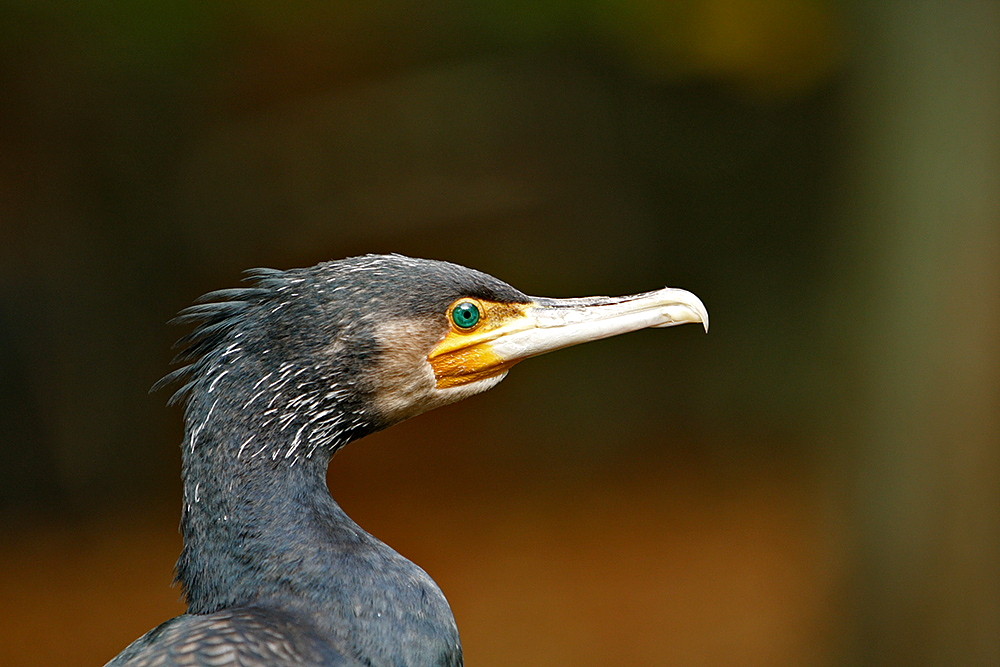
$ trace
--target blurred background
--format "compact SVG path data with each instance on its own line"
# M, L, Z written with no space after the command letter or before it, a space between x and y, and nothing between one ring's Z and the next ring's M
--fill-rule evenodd
M1000 5L990 0L934 3L815 0L590 0L263 2L3 0L0 4L0 614L0 663L7 665L101 665L135 637L183 609L171 570L178 551L180 412L147 389L170 368L173 314L205 291L237 285L245 267L294 267L371 251L448 259L489 272L534 295L629 294L667 284L695 291L709 307L713 327L646 331L553 354L521 365L495 391L400 425L345 449L330 466L333 494L357 521L432 574L453 603L470 665L1000 665ZM469 428L477 437L459 443L450 434Z

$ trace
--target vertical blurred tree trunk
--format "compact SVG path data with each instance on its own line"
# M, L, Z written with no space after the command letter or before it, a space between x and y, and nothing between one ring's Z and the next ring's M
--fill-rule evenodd
M857 4L858 67L853 98L853 152L846 157L854 187L849 192L848 244L839 270L849 279L839 322L848 341L844 350L859 350L844 418L856 427L850 481L857 537L854 623L847 663L860 664L939 665L1000 665L1000 160L1000 4L989 0L928 3L895 1Z

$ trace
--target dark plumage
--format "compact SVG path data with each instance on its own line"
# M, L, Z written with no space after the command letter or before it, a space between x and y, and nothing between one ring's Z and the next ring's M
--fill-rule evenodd
M180 341L179 367L155 386L181 383L171 401L184 400L182 552L176 570L188 604L188 613L162 624L131 644L110 665L462 665L462 651L454 617L441 590L424 571L354 524L331 497L324 481L330 458L342 445L416 414L493 387L515 361L545 349L511 356L499 343L519 336L496 333L534 323L532 312L555 313L554 301L538 302L491 276L453 264L395 256L361 256L287 271L260 269L249 272L251 286L208 293L174 320L198 326ZM463 330L448 319L451 307L462 299L474 304L483 322ZM582 313L587 301L575 300L563 309ZM698 315L671 321L708 321L698 301ZM588 339L622 332L617 330L591 335ZM592 310L609 309L607 298Z

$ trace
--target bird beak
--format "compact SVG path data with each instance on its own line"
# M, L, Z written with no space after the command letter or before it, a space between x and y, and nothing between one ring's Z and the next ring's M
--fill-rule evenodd
M496 312L497 317L487 319L483 326L471 332L452 331L427 356L436 375L438 388L458 386L505 373L511 366L524 359L585 342L596 340L650 327L657 328L700 322L708 332L709 318L705 306L697 296L682 289L664 288L652 292L620 297L594 297L567 299L536 298L513 309L510 304L485 304L487 313Z

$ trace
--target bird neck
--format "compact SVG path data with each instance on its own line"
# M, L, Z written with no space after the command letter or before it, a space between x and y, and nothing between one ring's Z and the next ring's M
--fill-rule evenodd
M189 406L183 452L184 503L181 526L185 545L177 567L177 576L185 590L191 612L200 614L288 594L289 587L321 596L336 580L335 556L342 543L362 540L374 550L384 546L357 526L331 497L325 479L332 450L327 446L330 434L325 432L323 444L311 441L314 436L292 421L264 423L237 407L195 395ZM340 445L364 433L336 433Z
M205 405L202 396L192 396L188 408L183 460L184 508L181 526L185 545L177 566L177 577L184 587L190 613L203 614L227 608L253 606L279 608L298 615L337 646L350 646L357 637L386 637L369 647L371 664L461 665L461 646L454 618L442 591L424 571L360 528L330 496L325 475L333 450L326 439L304 457L286 456L297 437L307 453L315 443L294 426L262 425L250 412L237 410L240 405ZM340 444L366 434L360 426L355 431L336 434ZM252 450L246 443L252 437L258 446Z

